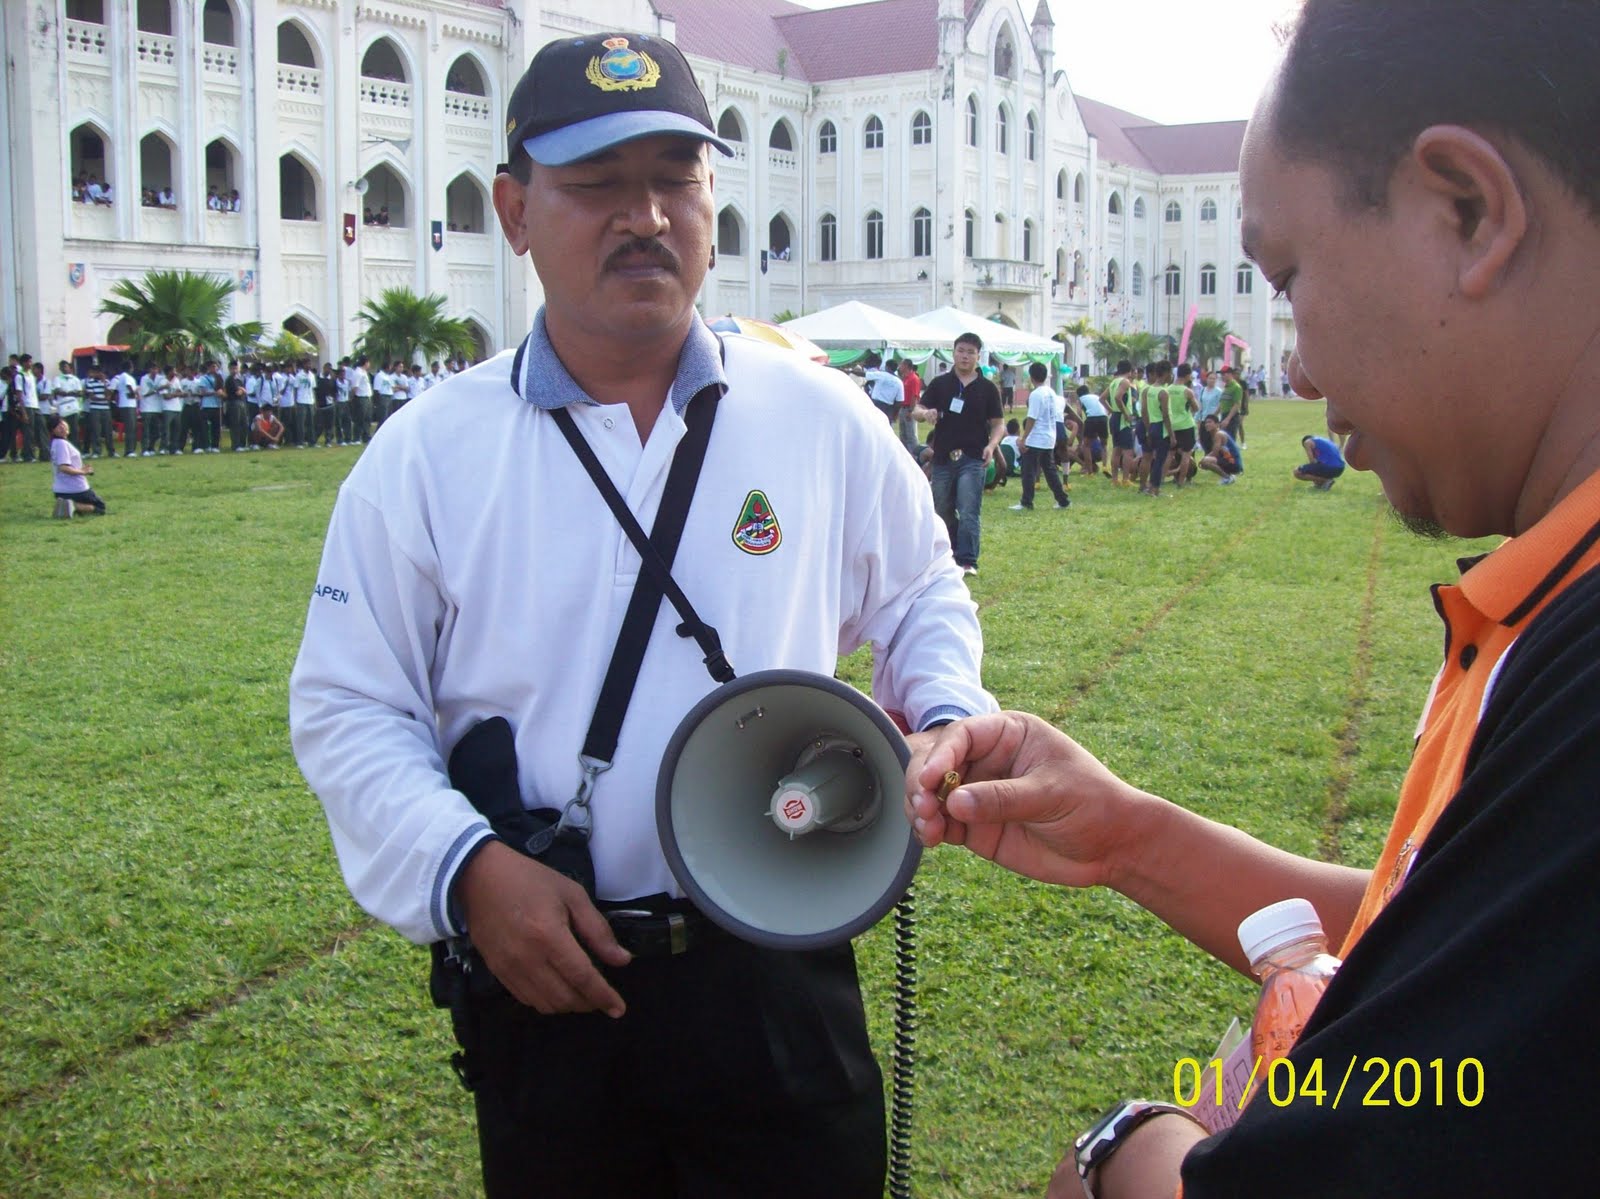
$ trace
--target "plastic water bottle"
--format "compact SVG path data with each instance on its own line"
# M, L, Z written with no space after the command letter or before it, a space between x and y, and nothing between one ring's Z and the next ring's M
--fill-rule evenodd
M1267 906L1243 920L1238 931L1241 946L1254 973L1263 983L1251 1030L1251 1056L1259 1059L1258 1076L1264 1079L1273 1062L1291 1052L1314 1008L1342 963L1328 952L1325 933L1312 903L1296 897Z

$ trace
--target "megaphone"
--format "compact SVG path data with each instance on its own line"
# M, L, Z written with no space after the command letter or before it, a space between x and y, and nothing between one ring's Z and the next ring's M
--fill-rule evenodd
M731 934L765 947L798 950L838 945L871 927L906 893L922 853L903 811L903 781L910 754L904 738L885 713L858 691L830 677L797 670L770 670L739 677L707 695L684 717L669 743L658 778L655 813L660 841L674 878L700 910Z

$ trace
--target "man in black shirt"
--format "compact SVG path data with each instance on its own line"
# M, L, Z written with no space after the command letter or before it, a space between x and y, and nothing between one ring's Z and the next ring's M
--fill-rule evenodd
M245 384L238 360L231 360L223 385L225 413L233 452L245 452L248 442L248 428L250 418L247 411Z
M977 334L965 331L954 342L954 370L935 378L924 390L921 404L937 414L929 444L933 455L930 477L935 507L948 528L957 565L969 576L977 574L980 545L980 515L985 471L1003 436L1003 414L999 390L979 373L978 362L983 343Z

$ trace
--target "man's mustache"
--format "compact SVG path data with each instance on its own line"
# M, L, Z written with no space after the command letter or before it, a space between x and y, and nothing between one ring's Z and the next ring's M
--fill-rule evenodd
M677 273L680 266L678 257L660 241L653 239L634 239L620 246L609 255L603 267L608 271L620 268L628 260L643 257L666 270Z

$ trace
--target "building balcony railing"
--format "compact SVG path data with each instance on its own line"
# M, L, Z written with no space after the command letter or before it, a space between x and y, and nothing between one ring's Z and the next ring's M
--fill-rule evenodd
M280 92L299 97L320 97L322 84L322 73L321 69L279 64L277 69L278 87Z
M75 238L111 240L117 236L116 209L112 206L83 203L72 203L71 208L71 218L68 228L70 236Z
M775 170L785 172L794 172L798 170L798 159L794 152L768 148L768 159L769 167Z
M151 68L168 73L176 73L176 38L167 35L138 31L135 48L136 60L141 67Z
M239 71L238 52L235 47L209 43L202 43L202 65L206 73L231 77L236 77Z
M493 114L488 101L484 97L468 94L446 91L444 95L444 110L447 118L464 119L474 121L489 121Z
M410 85L403 82L363 77L359 85L359 94L363 106L391 110L409 110L412 103L412 90Z
M280 243L282 253L309 256L325 255L327 234L324 225L319 221L283 220L281 224Z
M1037 292L1043 285L1043 268L1041 264L1019 260L980 258L973 258L968 260L972 271L972 280L975 285L986 290L1028 292Z
M63 26L68 55L98 59L102 59L106 56L108 35L106 27L101 24L68 19Z

